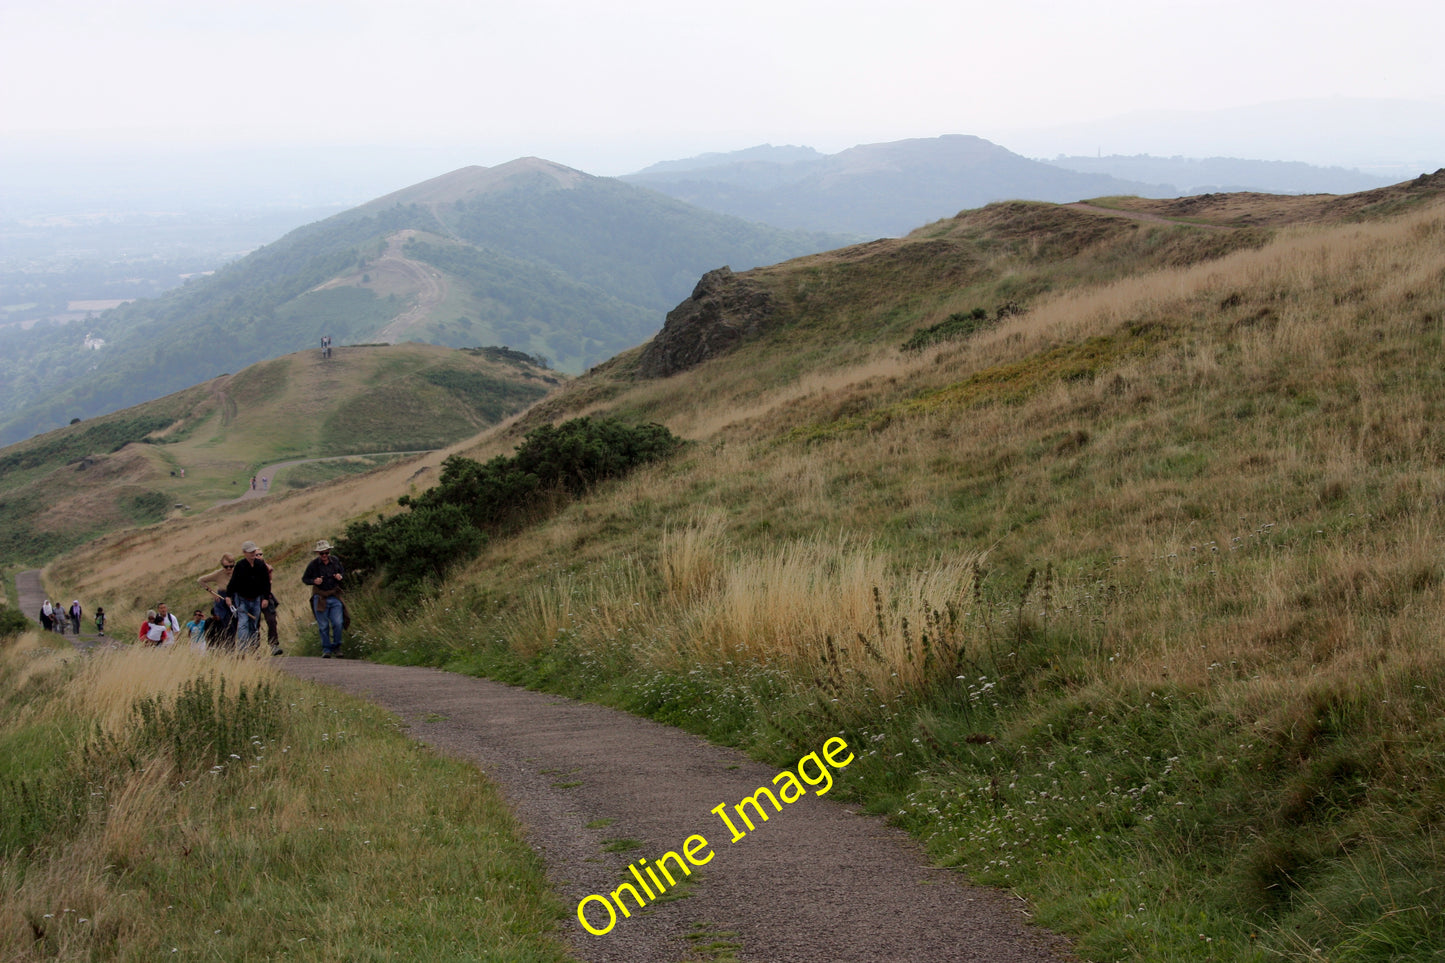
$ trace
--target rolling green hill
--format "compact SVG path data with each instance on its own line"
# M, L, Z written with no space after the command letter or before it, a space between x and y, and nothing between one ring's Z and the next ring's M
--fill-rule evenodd
M216 273L157 298L125 304L81 325L0 333L0 443L154 398L258 361L315 345L326 334L337 344L416 341L452 346L499 345L545 357L559 370L576 372L646 339L701 272L726 264L749 267L835 246L848 238L778 230L695 208L649 191L530 158L493 168L467 167L292 232Z
M437 664L610 702L783 761L832 733L871 748L847 792L917 834L936 859L1030 899L1036 921L1074 935L1085 960L1434 960L1445 941L1445 867L1438 814L1445 799L1445 608L1438 533L1445 527L1445 388L1440 361L1445 320L1445 174L1340 199L1225 196L1093 208L1011 203L968 212L906 236L722 278L699 294L711 309L676 312L658 338L575 381L479 452L493 451L533 425L586 412L663 423L695 444L667 464L567 507L520 538L493 541L420 620L370 610L365 650L376 659ZM726 345L718 352L664 347L677 340ZM693 361L655 373L657 355Z
M0 450L0 561L36 563L105 531L186 515L241 495L262 466L300 459L336 459L307 471L314 479L374 467L381 458L338 459L346 455L374 455L439 448L458 441L525 408L564 380L524 355L499 349L456 349L410 344L334 348L328 360L317 349L277 358L128 409L59 429ZM295 477L275 478L278 493Z
M669 459L531 511L415 605L398 606L386 586L349 593L357 624L347 655L447 667L606 702L740 746L781 765L838 733L861 750L836 790L909 829L941 864L1029 899L1035 922L1073 935L1087 960L1436 960L1445 941L1445 723L1445 573L1438 546L1445 523L1445 171L1392 187L1345 197L1240 196L991 205L885 240L703 280L652 341L601 364L463 450L481 460L509 455L529 430L584 415L663 425L689 442ZM128 598L186 583L216 520L186 519L164 532L134 531L56 561L47 576L62 596ZM411 510L412 473L383 471L365 509L358 480L275 503L270 538L293 558L357 520ZM183 557L124 573L93 573L87 551L142 557L162 541Z

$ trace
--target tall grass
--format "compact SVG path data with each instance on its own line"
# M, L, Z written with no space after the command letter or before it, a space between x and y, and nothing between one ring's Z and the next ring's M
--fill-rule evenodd
M187 649L101 651L78 666L72 655L37 653L21 645L0 651L0 697L23 708L0 725L3 865L0 869L0 956L8 960L148 960L180 955L229 960L372 958L381 946L391 959L558 960L566 957L551 934L561 913L546 886L539 859L519 839L503 802L473 767L440 759L410 741L387 714L277 674L258 661L196 656Z

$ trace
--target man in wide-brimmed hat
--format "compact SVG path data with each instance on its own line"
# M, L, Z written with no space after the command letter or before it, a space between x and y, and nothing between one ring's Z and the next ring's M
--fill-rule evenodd
M341 595L341 584L345 575L342 562L331 554L332 546L326 539L317 542L313 551L315 556L307 566L301 581L312 589L311 606L319 629L323 658L339 657L345 618L344 604Z

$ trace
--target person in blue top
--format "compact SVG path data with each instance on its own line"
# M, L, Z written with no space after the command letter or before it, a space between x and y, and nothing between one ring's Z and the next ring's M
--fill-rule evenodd
M207 627L207 619L201 609L196 609L191 620L184 624L184 628L188 634L192 648L198 650L204 650L206 646L205 638Z

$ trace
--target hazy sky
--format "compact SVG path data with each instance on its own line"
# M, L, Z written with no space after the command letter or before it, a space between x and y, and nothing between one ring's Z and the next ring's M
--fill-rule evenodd
M1099 4L1045 0L765 0L697 3L690 0L513 0L507 3L466 0L229 0L0 0L0 150L20 151L38 135L167 147L367 144L458 149L473 163L492 164L534 153L598 174L621 174L659 160L764 143L805 144L830 152L860 143L953 133L975 133L1008 145L1001 133L1161 108L1204 110L1330 96L1405 98L1445 103L1445 74L1437 57L1445 32L1445 5L1436 0L1112 0Z

